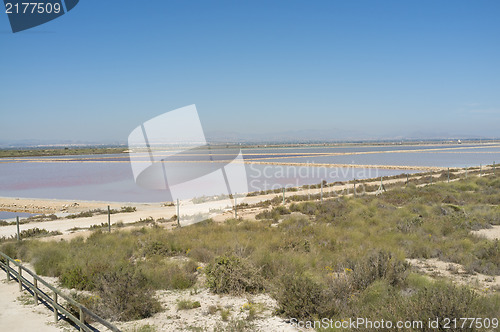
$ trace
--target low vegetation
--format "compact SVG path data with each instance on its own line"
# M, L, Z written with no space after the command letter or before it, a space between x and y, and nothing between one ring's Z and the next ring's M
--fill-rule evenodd
M66 218L69 219L73 219L87 217L91 217L95 215L97 215L108 214L108 210L102 209L95 209L91 210L85 211L79 213L67 215ZM110 209L109 212L110 214L135 212L137 208L128 206L124 206L119 209Z
M199 301L194 301L186 299L181 299L183 300L179 300L177 304L177 309L180 310L186 310L193 309L201 307L201 305Z
M22 239L33 238L51 236L59 235L63 234L59 231L49 231L45 229L35 228L31 228L33 229L29 229L20 231L19 236L22 241ZM0 239L0 243L5 242L7 242L17 240L17 236L12 235L14 236L6 237L1 237Z
M483 292L441 280L436 281L420 274L405 262L406 258L434 258L463 265L469 273L481 273L493 276L500 275L500 243L473 235L471 231L500 224L500 178L495 175L421 187L410 184L405 188L394 188L379 196L372 195L326 199L322 202L298 202L285 207L270 206L256 221L232 219L220 224L209 220L187 227L168 230L153 224L139 228L108 233L97 230L88 239L77 238L70 241L51 242L31 241L4 243L0 249L10 256L31 262L38 274L57 277L65 287L89 291L96 295L92 306L106 317L125 320L147 317L161 309L153 294L156 289L187 289L202 279L213 293L238 295L267 292L277 300L279 315L301 319L364 317L371 319L410 320L425 320L437 317L497 317L500 300L498 290ZM247 321L234 321L234 325L250 326Z
M104 154L111 154L124 153L127 149L124 147L90 147L86 148L57 148L45 149L41 148L37 149L4 149L0 150L0 158L4 158L36 156L51 156L74 155L81 155Z

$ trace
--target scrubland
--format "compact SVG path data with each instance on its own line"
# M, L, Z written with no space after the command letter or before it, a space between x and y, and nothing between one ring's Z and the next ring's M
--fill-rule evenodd
M441 261L460 264L469 275L480 273L494 277L500 275L500 241L478 237L472 231L500 225L500 176L489 175L481 177L475 176L451 182L420 186L410 183L406 187L394 188L377 196L373 195L327 198L322 202L293 202L282 207L280 200L273 200L266 210L257 215L257 220L230 219L220 223L208 220L192 226L168 230L153 222L146 226L119 230L109 233L97 229L88 239L78 238L68 241L38 241L6 242L1 245L0 250L13 257L31 263L39 275L58 278L62 286L73 289L75 298L104 317L119 321L129 321L162 314L163 308L156 293L161 290L197 290L204 287L214 294L229 294L242 297L264 293L269 295L277 302L273 313L284 319L312 320L324 318L341 319L361 317L390 320L427 320L431 318L498 317L500 306L500 288L479 289L473 285L459 285L445 279L426 276L409 264L406 259L437 259ZM236 330L251 330L255 312L246 316L246 322L223 321L222 308L200 308L221 316L220 326ZM178 304L178 310L198 310L200 303L186 299Z

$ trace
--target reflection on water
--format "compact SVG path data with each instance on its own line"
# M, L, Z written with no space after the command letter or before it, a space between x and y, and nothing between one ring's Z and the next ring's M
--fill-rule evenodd
M13 219L17 217L18 216L21 218L26 218L28 217L38 215L36 214L29 213L23 212L14 212L4 211L0 211L0 220L4 220Z

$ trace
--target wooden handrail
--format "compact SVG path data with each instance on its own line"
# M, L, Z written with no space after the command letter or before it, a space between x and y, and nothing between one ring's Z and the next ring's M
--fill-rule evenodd
M18 262L0 251L0 257L4 258L6 262L5 264L0 258L0 266L7 272L7 280L10 280L11 275L17 279L21 290L23 286L32 291L35 299L35 304L38 304L38 299L41 298L51 305L54 311L54 315L56 322L58 319L58 313L61 313L69 319L79 327L81 331L90 332L94 331L95 329L85 323L85 316L90 317L112 331L117 332L121 332L118 328L109 322L100 317L84 306L62 292L62 291L48 283L36 274ZM58 297L64 299L68 303L78 308L80 317L77 317L71 313L57 301ZM53 292L53 297L52 297L44 292L37 286L39 282ZM23 271L32 276L33 280L33 283L23 277ZM10 262L19 268L17 272L15 268L10 266Z

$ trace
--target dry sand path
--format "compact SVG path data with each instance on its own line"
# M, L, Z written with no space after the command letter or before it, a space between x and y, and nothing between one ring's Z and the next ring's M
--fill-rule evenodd
M31 304L24 305L18 298L22 296L27 296L27 292L19 292L18 284L14 281L6 282L6 275L2 269L0 272L0 330L5 331L14 332L18 331L23 332L27 331L48 332L63 331L62 327L59 327L53 323L53 317L51 311L41 304L36 307Z

